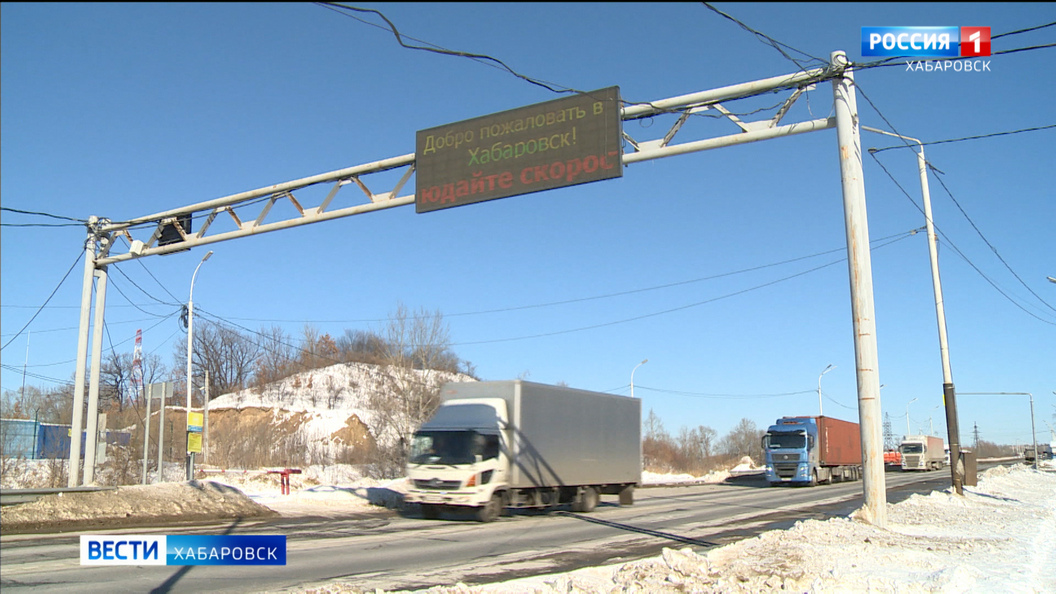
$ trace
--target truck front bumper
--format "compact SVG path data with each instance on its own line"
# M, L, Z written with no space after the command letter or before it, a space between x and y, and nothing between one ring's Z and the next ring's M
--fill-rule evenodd
M452 491L408 490L404 497L406 503L478 507L483 505L482 501L487 503L488 499L481 499L481 494L476 492Z

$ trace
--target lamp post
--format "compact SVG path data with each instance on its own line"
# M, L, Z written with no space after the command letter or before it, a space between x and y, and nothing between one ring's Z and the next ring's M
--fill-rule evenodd
M996 393L964 393L967 395L997 395L1001 396L1006 395L1027 395L1030 399L1030 412L1031 424L1032 442L1035 454L1034 465L1034 469L1038 470L1038 460L1039 456L1035 431L1035 424L1033 400L1032 393L1025 393L1000 392Z
M214 251L210 251L205 254L192 275L190 286L188 304L188 328L187 351L186 404L187 408L188 420L190 415L192 399L192 359L193 337L193 289L197 274L202 265L208 260ZM193 480L194 456L192 452L187 452L187 480Z
M635 366L632 370L630 384L630 395L633 399L634 395L634 386L633 381L634 373L638 367L648 362L648 359L644 359L644 360Z
M909 409L909 405L916 401L918 398L914 398L906 404L906 410L907 430L906 434L907 438L910 434L911 436L910 424Z
M819 416L823 416L822 403L821 378L824 374L830 371L836 367L830 363L819 375L818 380L818 388L819 410Z
M937 241L934 228L927 174L927 162L924 155L923 143L918 139L865 126L861 126L864 130L916 143L920 151L916 152L921 188L933 284L933 289L936 311L941 362L943 371L943 392L946 417L948 439L951 453L951 482L957 495L963 495L963 486L964 466L960 459L959 426L956 403L956 392L953 382L948 350L946 322L938 263L938 254Z

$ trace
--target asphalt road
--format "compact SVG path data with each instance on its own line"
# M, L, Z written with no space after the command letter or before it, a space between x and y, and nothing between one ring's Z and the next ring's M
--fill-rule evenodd
M845 516L863 505L861 481L808 488L768 487L756 478L727 484L638 489L634 506L620 507L606 497L592 514L575 514L566 510L516 513L485 525L454 515L427 521L410 512L402 515L389 511L340 518L284 518L255 523L110 531L105 533L146 534L274 534L287 536L287 564L283 566L106 566L79 566L79 535L31 535L4 537L0 543L0 589L25 592L236 592L291 591L336 580L366 591L424 588L439 584L484 583L656 556L664 547L704 550L750 537L767 530L787 528L799 520ZM922 473L886 473L888 503L897 503L913 494L945 489L951 484L948 470Z

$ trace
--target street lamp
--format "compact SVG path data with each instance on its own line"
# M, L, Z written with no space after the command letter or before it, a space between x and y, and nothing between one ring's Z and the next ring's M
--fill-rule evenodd
M634 395L633 390L634 386L633 381L634 373L638 367L648 362L648 359L644 359L644 360L635 366L632 370L630 384L630 395L633 399Z
M205 254L193 273L190 285L187 313L188 332L187 347L187 354L186 401L188 420L190 415L192 399L192 358L193 336L193 289L197 274L200 268L210 257L214 251L210 251ZM193 476L194 456L192 452L187 452L187 472L188 480L192 480Z
M951 482L957 495L963 495L963 472L959 472L959 468L963 470L963 464L959 464L960 448L956 400L956 392L953 382L948 350L947 334L942 292L938 266L938 250L932 215L930 192L927 179L928 165L924 155L923 142L914 138L865 126L861 126L864 130L916 143L920 149L916 152L922 195L932 276L938 331L940 354L943 372L943 391L948 437L951 454Z
M1031 424L1032 442L1034 449L1035 456L1034 463L1034 469L1038 470L1038 457L1039 459L1035 429L1035 425L1033 399L1032 393L1019 393L1002 392L998 393L964 393L967 395L1027 395L1030 399L1030 412Z
M906 434L907 438L910 434L911 436L910 424L909 409L909 405L916 401L918 398L914 398L906 404L906 410L907 430Z
M819 375L818 382L818 388L819 410L819 416L823 416L822 407L821 377L826 373L830 371L836 367L830 363Z

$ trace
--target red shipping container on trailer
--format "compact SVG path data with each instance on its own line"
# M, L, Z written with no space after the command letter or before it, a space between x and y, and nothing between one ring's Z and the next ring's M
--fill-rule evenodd
M833 466L858 465L862 464L861 440L859 424L829 417L820 416L815 418L818 429L818 444L819 464L823 466Z

